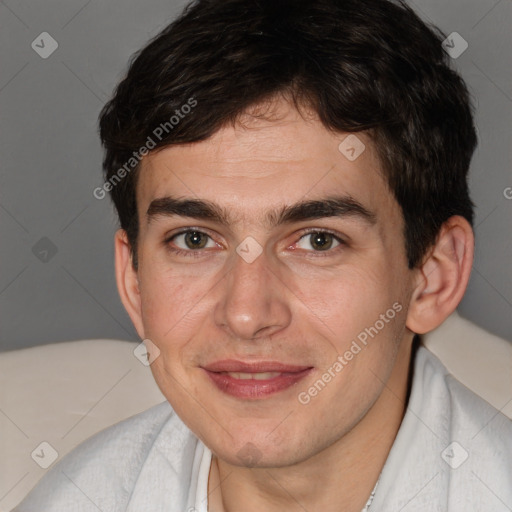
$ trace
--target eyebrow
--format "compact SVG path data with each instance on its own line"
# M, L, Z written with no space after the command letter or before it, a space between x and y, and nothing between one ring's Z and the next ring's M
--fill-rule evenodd
M361 203L349 196L334 196L321 199L304 201L278 208L267 213L264 220L269 228L285 224L322 218L335 217L352 217L372 226L376 223L376 214L365 207ZM207 220L226 225L234 224L235 219L231 211L213 202L204 200L184 198L176 198L168 196L155 199L151 202L146 214L148 225L154 217L165 216L176 216Z

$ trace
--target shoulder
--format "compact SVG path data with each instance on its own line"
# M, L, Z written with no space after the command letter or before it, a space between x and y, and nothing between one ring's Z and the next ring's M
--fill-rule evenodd
M465 425L467 429L486 427L503 429L507 434L512 434L512 421L492 405L471 390L450 373L440 360L426 348L420 345L416 358L415 372L419 372L424 393L428 393L440 403L447 405L448 409L443 411L445 415L450 415L451 419Z
M420 346L416 357L415 372L420 374L416 377L422 381L418 384L424 397L423 401L430 405L435 404L439 414L449 420L451 424L458 426L462 436L479 436L483 440L487 439L493 443L502 442L505 449L512 450L512 421L484 399L472 391L451 374L438 358L425 347ZM498 433L502 435L495 437Z
M13 512L52 511L72 510L78 512L104 510L113 511L124 510L143 464L162 429L172 424L172 429L187 430L167 402L163 402L145 411L120 422L97 433L82 443L67 455L48 472Z
M453 376L449 374L444 377L449 395L449 401L450 413L454 427L460 438L466 442L467 450L467 456L472 458L472 472L474 477L493 475L493 483L499 489L512 489L510 482L512 471L512 421L500 411L465 386ZM512 493L509 498L512 499Z
M423 346L419 346L412 361L413 365L411 390L404 417L383 469L373 505L382 512L393 512L407 508L419 512L463 510L473 510L495 512L503 510L503 503L512 504L512 488L509 483L512 472L512 422L483 399L474 393L455 378L435 355Z
M423 383L424 392L430 395L431 410L438 418L438 434L444 437L447 447L443 453L449 470L447 476L453 489L462 488L476 503L483 496L489 497L491 487L505 499L512 500L510 477L512 473L512 421L498 410L455 378L444 366L439 359L425 348L419 350L418 357L424 360L418 363L423 366Z

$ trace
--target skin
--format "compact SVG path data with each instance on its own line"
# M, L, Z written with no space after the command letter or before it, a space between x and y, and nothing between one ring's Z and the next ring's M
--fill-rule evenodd
M371 140L364 133L356 134L367 148L352 162L337 149L347 135L326 130L313 113L302 117L290 104L281 98L272 102L272 115L257 119L247 112L238 125L223 128L206 141L170 147L149 154L143 161L136 190L140 230L138 241L138 271L132 267L130 248L123 230L116 234L116 274L121 298L141 338L150 340L161 351L151 366L156 382L178 415L214 453L209 480L209 511L335 511L360 512L380 474L405 412L413 333L424 333L438 326L457 306L467 285L473 254L473 236L469 224L459 216L448 219L422 265L413 270L407 268L401 210L383 179L381 165ZM226 358L248 361L270 360L314 367L308 377L286 390L259 400L234 398L223 393L213 385L200 366ZM264 221L266 213L300 201L331 197L333 193L352 197L375 215L373 224L357 216L327 217L269 227ZM212 201L226 208L233 218L229 224L170 215L147 216L151 201L168 196ZM307 391L366 328L371 326L397 302L403 309L305 406L298 401L299 392ZM204 249L190 249L184 236L168 239L183 228L193 228L210 236ZM330 249L319 251L305 229L333 230L345 243L328 238ZM235 250L248 235L257 241L263 252L249 264ZM177 255L170 248L180 248L193 256ZM248 450L253 456L251 461L242 455Z

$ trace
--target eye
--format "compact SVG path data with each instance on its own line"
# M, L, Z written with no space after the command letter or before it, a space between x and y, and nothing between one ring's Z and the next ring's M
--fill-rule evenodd
M175 254L187 256L199 256L203 249L215 248L220 246L206 233L195 229L188 229L175 234L166 239L165 243L169 250ZM302 235L294 248L304 249L308 251L319 252L328 252L340 246L345 245L344 241L338 236L328 231L316 229L308 232Z
M168 246L170 250L176 253L190 252L208 248L213 248L218 246L211 238L208 234L197 230L186 230L169 237L165 242ZM169 244L172 242L177 248L176 248Z
M312 231L302 236L296 246L302 249L311 250L311 248L316 252L326 252L343 244L342 240L334 234L327 231L322 231L318 230L316 231Z

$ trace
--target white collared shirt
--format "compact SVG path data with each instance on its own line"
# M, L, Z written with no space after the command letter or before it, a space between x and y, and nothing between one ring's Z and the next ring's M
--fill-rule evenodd
M421 345L415 356L411 393L406 413L380 476L370 512L509 512L512 508L512 422L450 375L438 359ZM158 512L207 512L207 486L212 453L188 428L174 412L167 401L102 431L85 441L53 467L13 512Z

